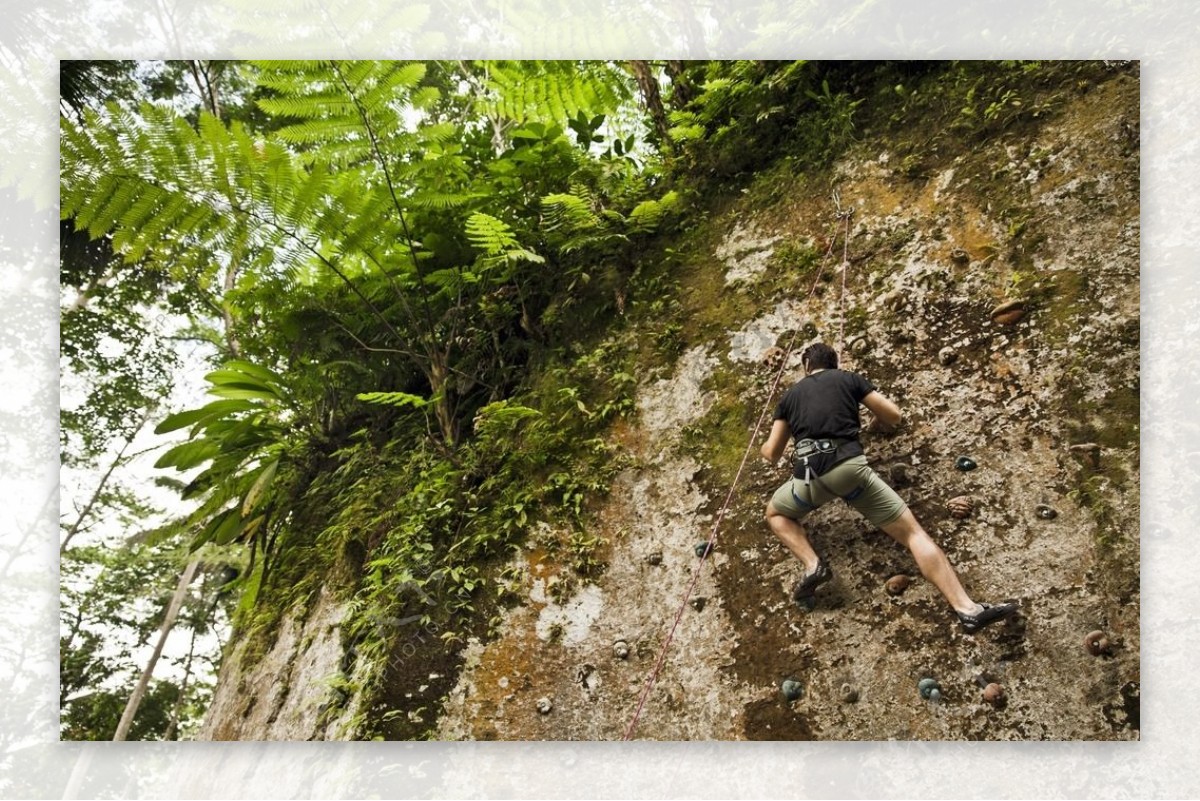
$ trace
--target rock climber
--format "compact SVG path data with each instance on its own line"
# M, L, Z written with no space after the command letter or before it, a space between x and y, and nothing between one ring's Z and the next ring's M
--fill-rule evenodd
M806 572L793 589L793 599L799 604L811 599L817 587L831 580L834 574L825 559L816 553L799 521L808 513L838 496L911 552L923 576L934 584L954 609L965 632L970 634L1018 612L1018 603L978 604L968 595L944 552L920 525L902 499L869 467L858 437L860 430L860 403L873 413L879 429L893 431L903 419L899 407L858 373L838 369L838 352L824 343L814 343L802 352L801 359L805 376L785 392L776 409L773 426L760 452L773 465L784 453L790 437L795 439L793 477L776 491L766 507L766 519L772 531L804 565Z

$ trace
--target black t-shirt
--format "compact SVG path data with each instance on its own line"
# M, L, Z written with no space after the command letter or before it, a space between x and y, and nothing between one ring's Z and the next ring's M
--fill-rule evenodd
M782 397L775 412L775 419L781 419L787 422L795 439L839 438L854 441L840 446L836 454L820 455L810 460L809 464L815 474L820 475L839 462L864 453L857 439L861 427L859 406L863 398L876 389L869 381L857 373L835 369L826 369L805 377L791 387ZM797 464L795 472L796 477L803 477L803 467Z

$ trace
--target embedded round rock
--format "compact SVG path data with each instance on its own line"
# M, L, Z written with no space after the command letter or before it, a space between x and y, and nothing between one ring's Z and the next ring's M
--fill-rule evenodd
M760 358L760 363L769 369L778 369L782 364L786 352L780 347L774 346L764 351Z
M855 687L848 683L843 683L840 688L842 701L845 703L856 703L860 698L859 691Z
M630 653L629 645L623 640L618 640L613 647L613 652L615 658L622 659L626 659Z
M1084 647L1091 655L1096 656L1106 655L1111 653L1111 642L1105 633L1100 630L1095 630L1086 635L1084 642Z
M960 456L956 459L955 466L959 471L966 472L976 469L978 465L974 460L966 456Z
M972 514L975 508L975 504L974 500L971 496L963 495L950 499L947 503L947 507L951 516L958 519L967 518Z
M958 358L958 352L954 349L950 347L943 347L938 354L938 361L944 366L948 366L954 363Z
M691 607L699 612L705 608L707 601L707 599L703 597L695 597L690 600Z
M921 679L918 683L918 690L922 698L935 701L940 699L941 695L939 683L935 679L926 677Z
M1003 704L1006 699L1006 695L1003 687L997 683L993 682L986 685L982 692L983 700L990 704L997 706Z
M910 585L911 581L908 575L899 574L889 578L885 584L885 591L890 595L895 596L901 595Z
M960 265L964 265L970 263L970 255L964 248L956 248L951 251L950 257L953 262Z
M781 683L780 688L785 699L790 702L798 700L803 695L803 688L800 682L793 679L786 679Z
M693 550L696 556L703 558L712 552L712 545L706 541L695 545Z
M661 551L655 551L646 556L646 562L653 566L661 565L663 557Z
M1015 300L1001 304L993 309L990 316L993 322L999 325L1012 325L1020 321L1025 316L1026 310L1025 302L1021 300Z
M907 487L913 483L913 469L911 465L904 463L897 463L892 465L888 469L888 483L894 487Z
M536 708L539 714L546 715L552 711L553 705L552 700L548 697L541 697L536 703Z
M1051 520L1057 517L1058 513L1055 509L1047 505L1043 504L1036 507L1036 514L1040 519L1047 520Z

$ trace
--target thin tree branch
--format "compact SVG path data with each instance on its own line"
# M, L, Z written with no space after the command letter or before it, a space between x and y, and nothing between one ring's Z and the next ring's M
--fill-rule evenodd
M141 418L100 480L92 494L74 521L60 545L60 556L64 553L69 543L81 530L82 525L100 498L104 488L116 469L126 461L125 455L126 451L149 419L154 406L148 405L143 411Z
M369 138L373 153L382 171L403 232L406 244L421 286L419 294L422 304L427 326L427 333L432 343L435 336L435 330L429 305L425 276L418 257L414 240L396 190L390 168L379 144L378 138L367 113L358 96L334 61L330 61L329 64L355 105Z

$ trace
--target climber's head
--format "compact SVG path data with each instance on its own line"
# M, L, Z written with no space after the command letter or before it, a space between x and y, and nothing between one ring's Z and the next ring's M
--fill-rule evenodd
M801 353L802 366L807 374L821 369L836 369L838 365L838 354L831 347L823 343L818 342L811 345Z

